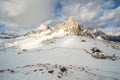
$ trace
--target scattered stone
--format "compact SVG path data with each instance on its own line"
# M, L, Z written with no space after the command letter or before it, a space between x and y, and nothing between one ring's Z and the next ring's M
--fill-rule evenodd
M59 78L63 78L62 77L58 75L57 77Z
M58 65L56 63L55 68L58 68Z
M7 69L7 71L12 71L9 69Z
M15 73L15 71L13 70L9 71L12 73Z
M91 49L92 51L92 53L97 53L95 52L100 53L102 52L102 51L96 47L95 47Z
M81 40L81 42L86 42L86 40Z
M103 55L105 54L101 54L100 58L102 59L106 59L107 58Z
M47 72L53 74L54 70L50 70L50 71Z
M61 72L66 72L68 70L64 67L63 67L61 68L60 69Z
M39 69L39 71L42 71L44 69Z
M28 72L26 73L24 74L27 75L30 73Z
M115 57L117 55L114 54L111 56Z
M86 69L83 67L81 67L81 70L84 71Z
M41 73L44 74L44 72Z
M27 51L27 49L23 49L22 51Z
M115 61L117 59L113 58L112 57L112 61Z
M18 54L21 54L19 51Z
M36 69L32 72L36 72L38 70Z
M5 70L0 70L1 73L5 72Z

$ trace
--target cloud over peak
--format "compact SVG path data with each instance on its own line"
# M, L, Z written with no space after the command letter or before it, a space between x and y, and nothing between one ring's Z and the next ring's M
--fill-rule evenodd
M34 25L40 24L50 20L54 22L54 21L59 22L60 20L64 20L69 16L75 16L75 18L79 21L81 25L83 25L87 27L94 27L98 28L99 27L103 28L104 27L111 26L115 27L119 26L120 21L119 17L120 17L119 11L120 13L120 4L119 0L0 0L0 24L3 24L10 27L9 28L13 27L11 28L15 29L14 28L23 30L27 29L31 29ZM113 25L114 24L116 25Z

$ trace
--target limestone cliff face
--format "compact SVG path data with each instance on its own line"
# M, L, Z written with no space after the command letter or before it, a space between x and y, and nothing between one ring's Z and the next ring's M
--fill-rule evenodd
M57 32L58 31L62 29L68 34L71 34L84 36L88 36L93 38L92 32L91 34L88 30L88 29L83 28L83 26L79 25L79 24L75 19L73 16L71 16L68 18L69 19L64 22L64 23L56 25L56 26L53 31Z

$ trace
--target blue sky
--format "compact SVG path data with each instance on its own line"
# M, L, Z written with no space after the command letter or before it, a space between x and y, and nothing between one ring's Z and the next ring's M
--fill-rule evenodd
M119 6L120 8L120 0L111 0L114 2L114 6L110 8L108 7L109 10L118 8ZM117 26L117 22L113 21L112 21L108 23L106 27L106 28L110 28L116 26Z
M120 14L120 0L0 0L0 32L25 32L29 30L31 30L35 28L39 25L43 23L50 22L48 25L52 24L50 23L54 24L57 22L64 21L69 16L75 16L76 20L79 21L80 24L86 27L102 28L106 28L107 31L107 28L112 28L118 31L119 33L120 29L120 26L118 25L120 22L120 18L119 20Z
M55 16L60 17L61 15L62 6L60 0L57 0L56 4L55 5L54 12L55 10Z
M5 25L1 24L0 25L0 30L3 31L5 30Z
M114 9L120 6L120 0L113 0L115 4L113 7L113 9Z

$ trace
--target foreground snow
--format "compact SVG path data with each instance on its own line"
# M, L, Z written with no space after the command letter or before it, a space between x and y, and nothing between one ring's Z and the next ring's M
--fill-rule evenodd
M46 35L45 34L45 33L41 35L35 35L19 37L15 39L11 40L3 41L3 39L0 43L0 80L27 80L60 80L58 79L67 80L120 80L120 55L120 51L112 48L110 44L96 40L81 36L59 34L59 31L58 34ZM104 58L104 57L97 59L99 58L97 58L93 56L97 53L93 53L91 49L95 48L96 46L97 48L102 51L98 55L104 54L103 55L108 57L109 58Z

